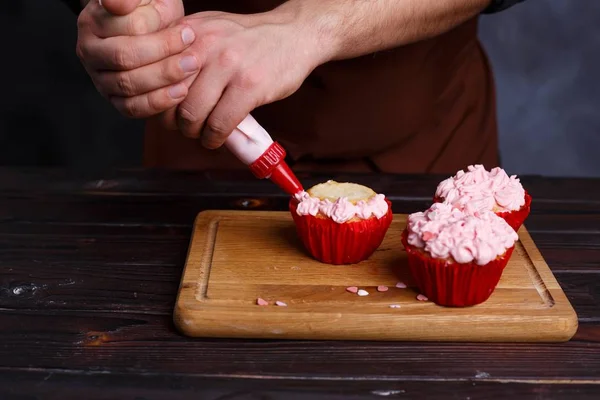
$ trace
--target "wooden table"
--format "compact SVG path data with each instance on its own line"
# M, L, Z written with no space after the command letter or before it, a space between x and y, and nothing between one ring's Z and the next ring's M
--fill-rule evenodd
M256 181L247 176L129 171L93 176L78 176L58 171L0 169L0 399L196 399L344 399L383 398L422 399L562 398L569 399L600 398L600 180L522 178L534 201L527 227L579 315L580 329L573 340L564 344L482 344L355 342L255 341L220 339L190 339L177 334L172 325L173 307L194 217L202 209L284 210L288 200L269 183ZM408 213L427 207L439 177L417 176L339 176L335 179L363 182L392 198L395 212ZM299 176L307 186L331 177Z

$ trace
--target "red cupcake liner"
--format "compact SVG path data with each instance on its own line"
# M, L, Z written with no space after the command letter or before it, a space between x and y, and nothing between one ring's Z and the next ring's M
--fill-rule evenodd
M463 264L450 262L432 258L407 242L408 231L405 229L402 235L402 242L407 252L410 271L419 289L428 299L441 306L456 307L473 306L484 302L490 297L497 285L515 247L508 248L504 255L485 265L478 265L472 262Z
M386 200L388 204L388 213L380 219L373 217L365 220L342 223L337 223L329 218L321 218L310 215L303 216L296 214L298 202L294 199L290 200L289 208L296 226L297 232L307 251L316 259L324 263L336 265L355 264L365 260L370 257L381 244L392 221L393 217L390 201Z
M516 231L520 230L519 229L527 218L530 212L530 208L532 197L525 191L525 204L518 210L513 211L501 212L495 213L502 218Z
M519 210L502 212L496 212L495 214L502 218L516 231L520 230L519 229L527 218L530 212L530 208L532 197L525 190L525 203ZM437 196L434 196L434 203L443 202L443 199Z

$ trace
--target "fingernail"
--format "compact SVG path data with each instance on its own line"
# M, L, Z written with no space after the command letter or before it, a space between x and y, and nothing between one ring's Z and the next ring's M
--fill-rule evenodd
M186 72L193 72L197 70L198 68L198 64L197 59L193 56L186 56L180 60L180 65L183 71Z
M183 42L183 43L187 45L192 43L195 39L195 34L194 32L191 28L187 27L185 28L184 28L181 34Z
M186 94L186 90L187 90L186 86L182 84L178 84L178 85L172 87L168 89L169 95L173 98L178 98L182 97Z

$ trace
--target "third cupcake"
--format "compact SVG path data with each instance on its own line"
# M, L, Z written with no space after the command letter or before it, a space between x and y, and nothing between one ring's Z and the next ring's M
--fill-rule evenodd
M531 197L525 190L520 181L515 175L509 177L502 168L497 167L488 171L481 165L473 165L468 167L466 172L462 170L455 175L443 181L438 185L435 195L434 201L448 203L471 214L477 211L492 211L507 221L507 222L516 232L528 216L530 211Z

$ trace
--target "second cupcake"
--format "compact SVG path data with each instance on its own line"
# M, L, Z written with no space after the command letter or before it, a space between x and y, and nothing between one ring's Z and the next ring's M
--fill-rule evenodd
M410 271L421 292L436 304L444 306L470 306L485 302L494 290L512 254L518 235L504 220L490 211L485 211L469 214L446 203L435 203L427 211L409 214L407 226L401 239L407 252Z
M330 264L353 264L363 261L372 255L382 242L393 218L391 204L384 195L375 193L372 189L355 183L339 183L332 180L313 187L307 191L300 194L290 200L290 211L294 220L299 237L310 254L319 261Z

